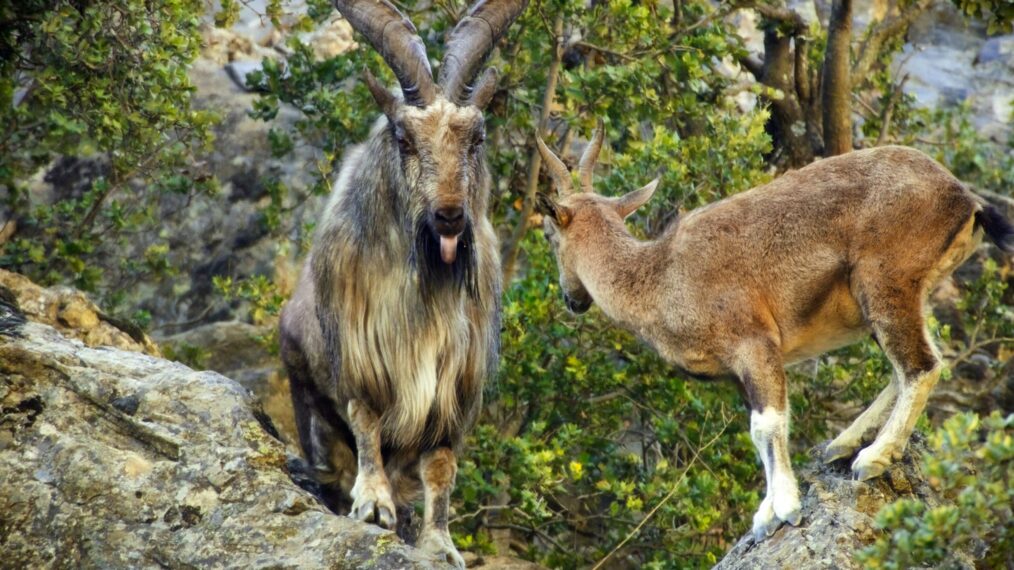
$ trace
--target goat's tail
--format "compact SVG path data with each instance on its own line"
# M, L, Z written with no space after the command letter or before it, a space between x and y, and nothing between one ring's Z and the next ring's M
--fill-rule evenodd
M1014 224L1011 223L998 208L990 204L985 204L975 214L976 225L982 228L991 241L995 244L1003 251L1009 254L1014 254Z

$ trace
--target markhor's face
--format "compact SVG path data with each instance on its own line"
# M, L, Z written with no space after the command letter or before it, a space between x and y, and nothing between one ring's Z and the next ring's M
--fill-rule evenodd
M481 111L471 106L461 107L441 98L424 108L403 106L391 126L398 144L404 173L410 187L416 191L423 208L424 223L438 243L440 258L445 264L451 265L467 245L462 238L471 223L470 213L482 184L482 156L485 138L484 121Z

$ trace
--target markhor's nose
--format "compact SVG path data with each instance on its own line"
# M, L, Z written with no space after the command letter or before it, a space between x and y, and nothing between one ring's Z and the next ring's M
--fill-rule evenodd
M437 233L443 236L456 236L464 230L465 222L464 211L462 207L456 206L451 207L442 207L435 210L434 215L433 226Z
M464 215L464 211L462 207L444 207L436 210L435 213L437 220L446 224L451 225L459 223L462 219Z

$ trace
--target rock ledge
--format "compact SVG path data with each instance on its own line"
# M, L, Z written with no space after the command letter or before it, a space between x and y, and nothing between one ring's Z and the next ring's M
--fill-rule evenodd
M90 347L43 324L31 322L17 326L13 336L0 336L0 498L0 567L207 568L419 568L444 567L428 556L403 544L393 533L331 514L311 495L293 483L287 471L285 447L264 428L248 391L218 373L200 372L146 354L105 347Z

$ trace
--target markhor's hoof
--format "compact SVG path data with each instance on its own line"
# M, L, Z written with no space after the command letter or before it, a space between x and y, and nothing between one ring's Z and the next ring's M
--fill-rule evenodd
M870 450L867 448L859 453L852 465L853 478L858 481L864 481L881 476L886 470L888 463L877 458L871 458L869 453L865 453Z
M831 441L825 449L822 455L823 463L828 464L838 460L850 458L855 452L858 446L853 446L841 444L837 444Z

